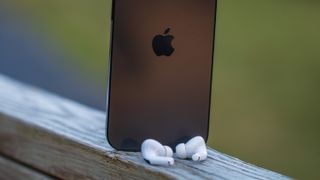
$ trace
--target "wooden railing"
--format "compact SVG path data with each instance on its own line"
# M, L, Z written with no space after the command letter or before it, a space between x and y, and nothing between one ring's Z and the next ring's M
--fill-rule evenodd
M85 106L58 96L21 83L0 74L0 179L156 179L238 179L291 179L282 175L244 162L238 159L210 149L208 159L201 163L197 163L185 160L176 160L175 166L171 167L164 167L152 166L146 163L141 157L140 153L115 151L107 142L105 136L105 113Z

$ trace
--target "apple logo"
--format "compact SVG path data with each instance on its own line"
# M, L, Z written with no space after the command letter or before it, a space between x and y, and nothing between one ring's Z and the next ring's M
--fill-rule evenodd
M171 43L174 38L174 36L168 34L170 30L170 28L169 28L165 30L164 35L156 35L153 39L152 46L153 44L153 49L154 51L157 56L163 56L161 55L169 56L173 53L175 49L173 48Z

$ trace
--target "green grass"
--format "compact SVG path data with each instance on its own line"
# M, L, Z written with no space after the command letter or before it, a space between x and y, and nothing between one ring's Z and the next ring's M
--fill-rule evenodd
M320 133L320 49L320 3L316 1L283 0L279 1L246 0L240 1L220 0L218 9L214 73L214 90L210 137L209 142L210 146L222 151L263 167L286 174L299 179L320 179L320 174L317 170L320 165L320 145L319 141ZM71 54L75 58L69 62L61 62L73 67L81 69L85 75L94 77L98 83L106 83L106 68L109 44L110 8L111 1L90 1L81 0L67 1L59 0L53 1L31 0L19 1L10 1L22 14L26 14L48 37L60 43L61 50Z

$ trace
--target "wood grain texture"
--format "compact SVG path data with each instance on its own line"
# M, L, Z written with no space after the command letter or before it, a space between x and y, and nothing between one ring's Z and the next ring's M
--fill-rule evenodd
M53 178L47 176L38 172L38 171L32 169L24 166L11 160L4 157L0 156L0 179L6 180L4 179L11 180L22 180L20 179L29 180L52 180Z
M176 160L174 167L161 167L151 166L142 159L140 153L115 151L107 142L105 135L105 113L98 111L63 98L20 83L4 76L0 75L0 153L13 158L30 165L42 171L57 177L65 179L75 178L104 179L215 179L291 179L282 175L244 162L236 158L231 157L211 149L209 151L209 156L207 160L200 163L184 160Z

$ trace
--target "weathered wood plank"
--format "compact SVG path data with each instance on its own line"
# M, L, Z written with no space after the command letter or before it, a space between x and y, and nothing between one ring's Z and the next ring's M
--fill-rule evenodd
M35 180L49 180L54 179L30 168L24 166L11 160L4 157L0 156L0 179L6 180L4 179L11 180L19 180L23 179L26 180L30 179Z
M291 179L282 175L244 162L211 149L208 160L201 163L196 163L184 160L176 160L176 165L173 167L157 167L148 165L140 156L140 153L114 151L107 142L105 136L105 114L103 113L63 98L37 89L20 83L6 77L0 75L0 155L1 153L28 164L56 177L67 179L72 178L88 178L93 179L116 178L145 179L156 178L179 179Z

